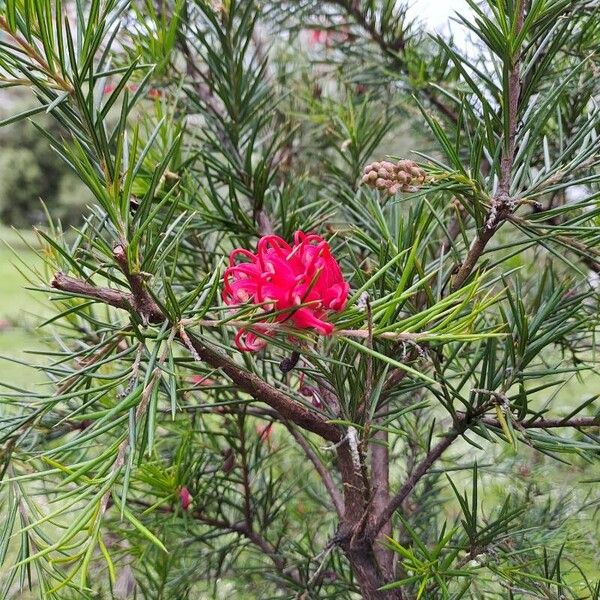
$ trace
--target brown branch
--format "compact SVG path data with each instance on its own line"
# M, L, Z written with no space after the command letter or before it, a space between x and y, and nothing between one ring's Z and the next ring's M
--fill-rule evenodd
M518 120L519 101L521 93L520 66L520 48L516 57L511 57L512 63L509 68L508 87L507 91L508 95L507 117L508 135L504 141L504 147L500 163L499 186L498 190L499 194L510 195L510 191L511 177L515 152L515 143ZM520 34L523 27L525 14L525 0L517 0L515 31L516 37Z
M104 287L98 287L85 281L68 276L59 271L54 276L49 285L58 290L67 292L82 297L93 299L114 307L130 311L133 309L133 300L132 295L124 292Z
M372 496L372 506L374 511L378 512L383 510L389 499L389 439L388 431L384 428L377 431L372 438L376 442L371 445L371 474L373 483ZM392 537L392 525L390 520L384 527L381 533L380 538L374 547L374 553L378 563L386 578L393 576L393 551L384 545L385 536ZM364 402L365 408L370 406L372 401L373 377L373 369L372 356L367 357L366 388ZM371 305L367 295L366 303L368 331L368 347L373 351L373 322ZM375 424L380 420L376 412L375 417Z
M269 384L256 375L244 370L228 357L207 345L195 336L188 334L190 344L200 359L215 369L219 369L230 378L240 391L247 393L258 401L265 402L285 419L291 421L300 427L317 434L329 441L336 442L340 440L340 433L337 427L331 424L312 412L283 392ZM134 312L142 309L150 322L163 322L166 317L148 293L141 294L141 298L134 298L133 294L95 286L87 282L70 277L58 272L50 283L53 288L83 297L94 299L111 306ZM140 294L138 275L130 274L132 287ZM181 331L176 336L183 343Z
M141 273L131 271L128 260L126 248L124 244L118 244L113 250L113 254L121 270L127 279L131 289L131 297L133 304L133 308L145 319L151 323L162 323L166 318L162 311L150 294L147 289L144 277Z
M455 291L462 287L470 275L482 254L486 246L498 229L501 223L499 223L489 229L486 225L481 232L479 232L468 251L466 256L453 279L451 289Z
M470 275L488 243L512 211L513 203L510 192L513 165L515 153L515 144L518 122L519 101L521 93L520 68L520 53L516 57L511 57L507 85L508 102L505 108L507 120L507 133L505 137L500 162L499 184L496 196L492 200L492 209L486 222L478 233L457 273L453 279L451 287L453 291L458 289L463 285ZM519 35L523 27L525 12L525 0L518 0L515 34Z
M373 539L413 490L424 475L428 472L431 467L453 443L459 437L473 424L479 422L494 427L501 428L500 423L494 418L477 418L487 410L487 406L483 406L475 413L470 415L463 413L458 415L458 419L455 425L437 445L430 449L426 456L415 468L397 493L390 501L383 511L376 515L368 531L368 536ZM600 427L600 417L576 417L571 419L559 418L544 418L526 421L520 421L516 424L525 429L545 429L567 427Z
M346 438L337 448L337 463L338 469L342 478L344 502L344 514L342 519L340 536L349 539L354 535L356 526L360 523L364 514L366 493L364 486L364 481L360 466L355 464L350 446Z
M575 417L570 419L560 418L543 418L524 421L516 421L516 425L520 428L525 429L540 429L563 428L599 427L600 427L600 417ZM492 427L499 428L503 427L497 419L485 417L479 420L479 422Z
M374 442L371 447L371 467L373 486L373 501L372 506L375 513L383 512L389 500L389 451L388 440L389 436L387 430L381 428L373 437ZM383 527L379 535L379 541L374 548L374 552L381 567L387 577L392 576L392 568L394 552L383 545L385 536L392 537L392 524L390 519Z
M431 448L425 457L415 468L399 490L388 502L383 509L376 512L366 534L367 539L374 539L386 524L391 521L393 514L402 504L404 500L408 497L422 477L428 472L431 467L453 443L466 429L468 421L466 418L456 424L454 429L450 430L438 444Z
M210 348L194 336L190 335L191 342L201 359L214 368L218 368L230 378L240 390L246 392L257 400L264 402L279 413L282 417L291 421L300 427L317 434L329 441L336 442L340 440L340 433L337 427L329 423L294 401L288 395L269 384L256 375L242 369L233 361L216 350Z

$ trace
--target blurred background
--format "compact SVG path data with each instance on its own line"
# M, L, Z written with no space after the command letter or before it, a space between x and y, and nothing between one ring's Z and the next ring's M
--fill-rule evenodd
M24 274L26 266L43 266L43 262L32 250L37 246L35 227L44 223L46 209L67 228L77 226L81 221L83 213L92 196L80 181L50 148L48 142L40 133L32 122L24 121L0 129L0 354L4 357L0 362L0 382L22 383L25 377L31 383L32 371L24 366L7 359L34 361L23 352L25 348L34 349L39 343L32 331L38 317L44 314L43 295L33 294L24 287L29 284ZM34 106L31 97L13 89L0 89L0 121ZM35 120L59 138L62 134L61 130L48 115Z

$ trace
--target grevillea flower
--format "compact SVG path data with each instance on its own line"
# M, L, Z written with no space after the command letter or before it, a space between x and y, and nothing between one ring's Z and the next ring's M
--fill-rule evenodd
M276 235L266 235L259 240L256 255L245 249L236 249L230 253L229 265L224 274L223 299L226 305L237 306L249 303L255 304L264 314L264 322L288 323L299 329L310 329L322 335L331 335L334 326L325 319L330 311L343 311L349 292L349 285L344 279L339 266L332 254L329 244L319 236L298 231L294 236L294 244L290 245ZM257 351L266 345L265 340L246 329L240 329L235 338L236 346L243 351ZM257 324L252 326L253 331L269 336L269 328Z
M196 386L200 386L211 387L217 385L217 382L207 376L197 375L193 375L188 378L188 382Z
M180 499L181 505L183 510L187 511L192 503L192 497L187 487L183 486L180 490Z

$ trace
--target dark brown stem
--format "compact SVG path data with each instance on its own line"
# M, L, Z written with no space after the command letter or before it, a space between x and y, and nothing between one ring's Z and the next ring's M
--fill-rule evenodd
M519 101L521 93L520 68L520 54L511 57L507 85L507 91L508 99L506 108L507 132L504 139L500 163L499 183L496 196L492 200L492 209L495 213L494 217L484 224L470 248L466 257L452 281L452 290L457 290L463 285L470 275L488 243L499 228L512 211L511 185L513 164L515 153L515 144L518 122ZM525 0L518 0L515 31L517 35L522 31L525 14Z
M600 427L600 417L576 417L571 419L557 418L543 418L525 421L517 421L516 424L519 428L526 429L540 429L563 428L598 427ZM478 421L490 427L501 428L500 422L493 418L485 418Z
M383 578L375 557L372 546L368 544L362 544L351 550L345 551L360 588L362 598L365 600L404 600L404 593L399 589L385 591L379 590L386 582Z
M371 459L373 488L373 510L378 513L383 511L389 500L389 461L388 434L387 430L382 429L373 436L374 442L371 447ZM380 566L386 577L391 577L394 553L390 549L383 545L386 536L391 538L392 534L392 524L390 519L382 528L375 543L374 551Z
M344 514L342 520L341 528L346 536L352 536L356 527L361 520L364 514L366 492L364 488L364 481L360 466L355 464L350 446L346 439L337 447L338 469L342 478L344 502Z
M77 296L93 299L114 307L130 311L133 309L133 298L131 294L103 287L98 287L79 279L68 276L59 271L54 276L50 284L53 288L73 294Z
M247 372L230 359L216 350L210 348L201 341L190 334L191 343L201 359L214 368L218 368L231 379L238 388L258 400L264 402L279 413L284 418L291 421L300 427L317 434L329 441L336 442L340 440L340 433L337 427L329 423L317 415L309 411L303 406L278 389L272 386L253 373Z
M415 468L399 490L388 502L384 508L376 513L367 533L368 538L374 539L386 524L391 521L393 514L402 504L404 500L408 497L422 477L428 472L431 467L453 443L465 429L466 419L461 425L447 433L445 437L432 448L429 451L425 457Z
M462 287L470 275L482 254L487 244L496 232L500 224L490 228L485 228L480 232L473 242L468 252L466 257L452 281L452 290L455 291Z
M468 415L463 413L458 415L458 420L453 428L438 444L431 448L425 457L416 467L400 489L380 513L376 514L375 518L369 528L367 536L374 538L410 494L424 475L428 472L431 467L462 433L466 431L471 424L478 422L494 427L501 428L500 423L494 418L478 418L487 407L482 407L476 414ZM518 426L527 429L545 429L567 427L600 427L600 417L577 417L569 419L559 418L543 418L518 422Z
M344 513L337 536L337 540L348 559L355 575L363 598L369 600L403 600L403 594L399 589L386 592L379 590L387 581L374 553L372 540L365 539L363 531L368 519L369 511L373 509L364 501L367 496L360 467L352 456L352 452L349 442L345 441L337 448L338 462L338 468L341 474L344 488Z
M118 244L113 250L114 257L124 275L127 279L131 289L131 298L133 302L133 307L147 322L154 323L159 323L164 321L166 317L160 308L147 290L144 278L141 273L132 272L129 265L126 248L124 244Z
M471 424L489 408L489 404L484 404L471 414L456 414L454 425L438 443L428 451L424 459L418 463L397 493L389 500L383 510L374 514L365 536L368 539L374 539L388 521L390 521L394 513L411 493L421 479L429 470L432 466L452 444L455 440L467 430Z
M515 152L515 143L518 121L519 100L521 93L520 66L520 49L517 50L518 54L510 59L512 63L509 67L508 88L508 94L507 119L508 134L505 138L503 152L501 157L499 181L498 195L506 195L510 196L510 188L512 171ZM525 0L517 0L515 35L519 35L523 27L525 14Z
M189 335L189 342L199 358L215 369L219 369L233 381L240 391L247 393L258 401L264 402L280 414L282 418L291 421L300 427L317 434L331 442L339 442L340 434L338 428L310 411L283 392L269 384L256 375L244 370L232 360L193 336ZM61 273L57 273L51 283L53 288L73 294L97 300L103 303L132 312L139 306L144 306L149 316L153 316L152 321L163 322L166 318L149 295L136 300L131 293L120 292L107 288L98 287L84 281L69 277ZM176 337L183 342L181 329Z

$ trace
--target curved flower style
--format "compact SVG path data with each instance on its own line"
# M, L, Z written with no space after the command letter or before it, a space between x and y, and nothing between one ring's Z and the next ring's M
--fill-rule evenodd
M277 235L266 235L259 240L256 254L242 248L231 251L229 265L224 274L223 300L227 305L236 306L250 302L259 306L265 313L265 320L282 323L288 321L299 329L311 329L322 335L331 335L334 326L325 320L328 312L343 310L349 293L349 285L344 279L337 261L332 255L329 244L318 235L296 231L292 247ZM240 329L235 338L236 346L243 351L257 351L266 345L265 340L246 329ZM268 335L269 329L256 324L253 329L263 335Z

